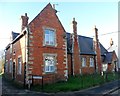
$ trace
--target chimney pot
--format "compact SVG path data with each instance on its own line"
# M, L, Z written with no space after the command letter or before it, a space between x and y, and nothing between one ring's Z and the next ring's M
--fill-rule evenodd
M75 18L73 18L73 21L75 21Z
M25 17L27 17L27 13L25 13Z
M99 42L98 35L98 29L96 28L96 24L94 29L95 31L95 41Z
M111 37L110 44L111 47L113 45L113 41Z
M73 25L73 31L74 35L77 35L77 21L76 23L75 18L73 18L73 23L72 21Z
M22 30L28 25L28 21L29 17L28 18L27 13L25 13L25 16L21 16L22 22L22 26L21 30Z

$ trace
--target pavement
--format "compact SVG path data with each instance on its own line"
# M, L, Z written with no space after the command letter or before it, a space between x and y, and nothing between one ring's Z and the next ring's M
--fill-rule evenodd
M110 94L112 94L112 95L116 94L120 94L120 89L116 90Z
M2 89L3 95L1 96L16 96L14 95L19 96L108 96L108 95L116 90L120 89L120 80L113 81L105 84L101 84L103 85L93 87L86 89L78 91L70 92L63 92L53 93L37 92L24 89L19 89L12 86L7 82L6 83L3 79L2 87L3 85ZM114 95L116 96L120 96L119 94Z

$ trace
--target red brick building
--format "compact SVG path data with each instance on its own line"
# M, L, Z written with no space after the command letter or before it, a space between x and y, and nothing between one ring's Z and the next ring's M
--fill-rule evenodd
M21 32L20 34L18 33L12 32L12 40L10 44L6 47L5 60L6 60L5 69L5 74L6 78L13 79L13 80L22 84L27 84L29 85L33 83L41 83L40 79L43 79L44 83L52 83L63 80L67 80L69 76L73 75L86 74L91 74L95 72L102 72L102 62L107 61L106 56L107 53L109 53L102 45L99 41L98 36L98 30L95 26L95 39L83 36L78 35L77 32L77 23L74 18L72 24L73 22L73 34L69 33L66 32L57 15L56 14L57 11L53 8L52 7L50 3L28 24L28 17L26 13L25 16L21 16L22 22ZM117 63L117 59L113 59L116 60ZM108 62L105 63L108 64Z

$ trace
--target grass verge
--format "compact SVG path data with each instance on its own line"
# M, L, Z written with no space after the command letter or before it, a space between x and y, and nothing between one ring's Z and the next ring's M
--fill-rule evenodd
M69 77L68 81L67 82L63 82L62 80L62 82L58 82L53 84L47 84L43 86L43 88L42 90L42 86L38 85L36 85L32 86L32 90L37 91L52 92L59 92L63 91L61 92L71 91L75 91L91 87L98 85L104 84L104 83L119 79L120 79L120 75L117 73L108 73L103 76L99 75L100 74L85 75L73 76Z

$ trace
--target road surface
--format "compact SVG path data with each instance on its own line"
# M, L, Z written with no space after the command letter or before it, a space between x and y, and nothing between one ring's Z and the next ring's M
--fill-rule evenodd
M120 88L116 90L109 94L120 96Z

